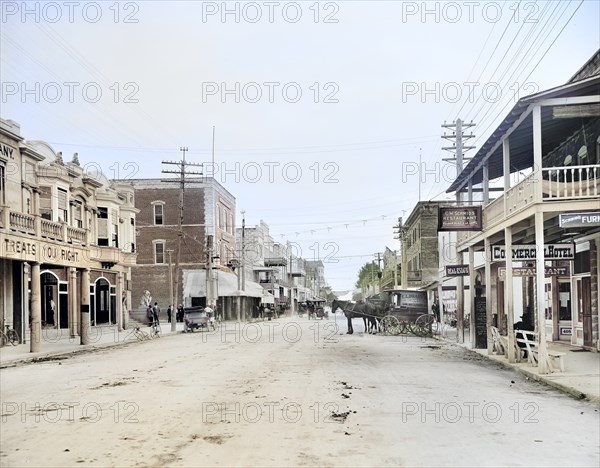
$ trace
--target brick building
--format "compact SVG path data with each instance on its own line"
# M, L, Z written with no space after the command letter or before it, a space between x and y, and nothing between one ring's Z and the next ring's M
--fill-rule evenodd
M202 297L201 303L206 303L206 284L189 284L200 281L198 275L193 276L190 272L202 269L204 275L207 264L207 236L212 236L214 265L225 265L235 258L235 197L212 178L188 179L185 188L179 275L174 271L178 253L180 188L178 183L156 179L131 179L124 181L134 186L136 207L139 211L136 228L137 240L137 265L132 271L132 293L134 302L133 313L136 318L143 318L146 312L142 302L145 291L149 291L153 301L158 302L164 314L170 301L169 280L169 257L172 263L174 295L174 302L188 306L199 305L197 298Z

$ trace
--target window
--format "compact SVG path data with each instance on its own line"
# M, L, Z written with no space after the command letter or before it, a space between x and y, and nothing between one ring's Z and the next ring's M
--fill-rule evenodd
M83 206L82 202L78 200L71 201L72 207L72 220L73 226L79 228L83 228L83 220L82 222L83 214Z
M68 222L68 214L67 195L67 191L58 187L57 193L58 195L58 212L59 222Z
M5 201L5 168L4 164L0 164L0 205L4 205Z
M157 225L163 225L164 221L163 217L164 211L163 213L164 204L162 203L156 202L158 203L154 203L154 224Z
M156 240L158 241L153 241L154 247L154 263L159 264L164 264L165 262L165 241L163 240Z
M39 191L40 214L43 219L51 220L53 219L52 204L52 191L51 187L45 186L40 186Z
M97 207L97 234L98 240L97 245L102 246L109 246L108 220L108 207Z

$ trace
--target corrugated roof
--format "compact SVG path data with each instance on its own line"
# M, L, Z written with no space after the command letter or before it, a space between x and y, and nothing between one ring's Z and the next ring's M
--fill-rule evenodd
M533 167L533 146L531 109L535 103L546 99L595 95L600 95L600 76L597 75L583 80L553 88L519 100L492 134L481 147L473 158L446 191L453 192L464 187L471 177L473 185L481 183L483 179L482 167L484 160L488 160L489 177L490 181L503 175L502 137L516 124L516 128L510 136L510 149L511 173L528 168ZM543 145L542 152L545 154L561 143L565 136L572 133L582 125L582 119L554 119L552 108L545 106L542 110L542 123Z

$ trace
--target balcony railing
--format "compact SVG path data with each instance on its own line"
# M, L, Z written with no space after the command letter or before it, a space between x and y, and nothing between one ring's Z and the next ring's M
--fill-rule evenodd
M533 173L508 190L501 196L489 203L483 210L483 229L486 230L536 203L551 202L565 200L581 200L598 199L600 195L600 165L595 165L564 167L542 168L540 181L538 172ZM480 233L464 231L458 233L458 244L466 244Z
M87 242L87 232L85 229L68 226L67 229L67 236L70 243L75 244L85 245Z
M592 166L580 166L553 168L546 168L542 169L543 189L543 200L562 200L577 199L598 198L600 195L600 165Z
M28 234L35 234L35 217L30 215L11 211L9 211L9 225L11 230Z
M41 217L10 210L5 206L0 206L0 229L4 229L29 235L33 237L48 239L58 242L84 246L90 246L89 237L89 230L82 228L69 226L65 223L54 222ZM93 246L92 251L91 258L100 261L107 261L123 262L126 264L135 264L135 245L132 243L128 243L121 249L111 247Z
M59 240L59 241L63 239L63 232L62 225L59 223L53 222L45 219L41 219L41 237L43 237L55 240Z

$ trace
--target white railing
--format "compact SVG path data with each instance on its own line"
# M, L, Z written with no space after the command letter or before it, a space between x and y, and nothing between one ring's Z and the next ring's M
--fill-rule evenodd
M504 218L504 198L501 196L491 202L483 208L483 225L484 229L500 221Z
M56 223L42 218L41 223L41 236L44 237L56 240L63 240L63 231L61 223Z
M77 244L86 245L86 231L85 229L68 226L67 229L67 236L70 243Z
M9 225L11 230L12 230L29 234L35 234L35 217L27 214L10 211L9 214Z
M600 195L600 165L590 165L586 166L559 167L549 168L542 168L543 200L560 200L577 199L598 198Z
M505 216L510 216L532 205L535 201L538 174L535 172L528 176L516 185L507 190L504 196L506 200L506 211Z

